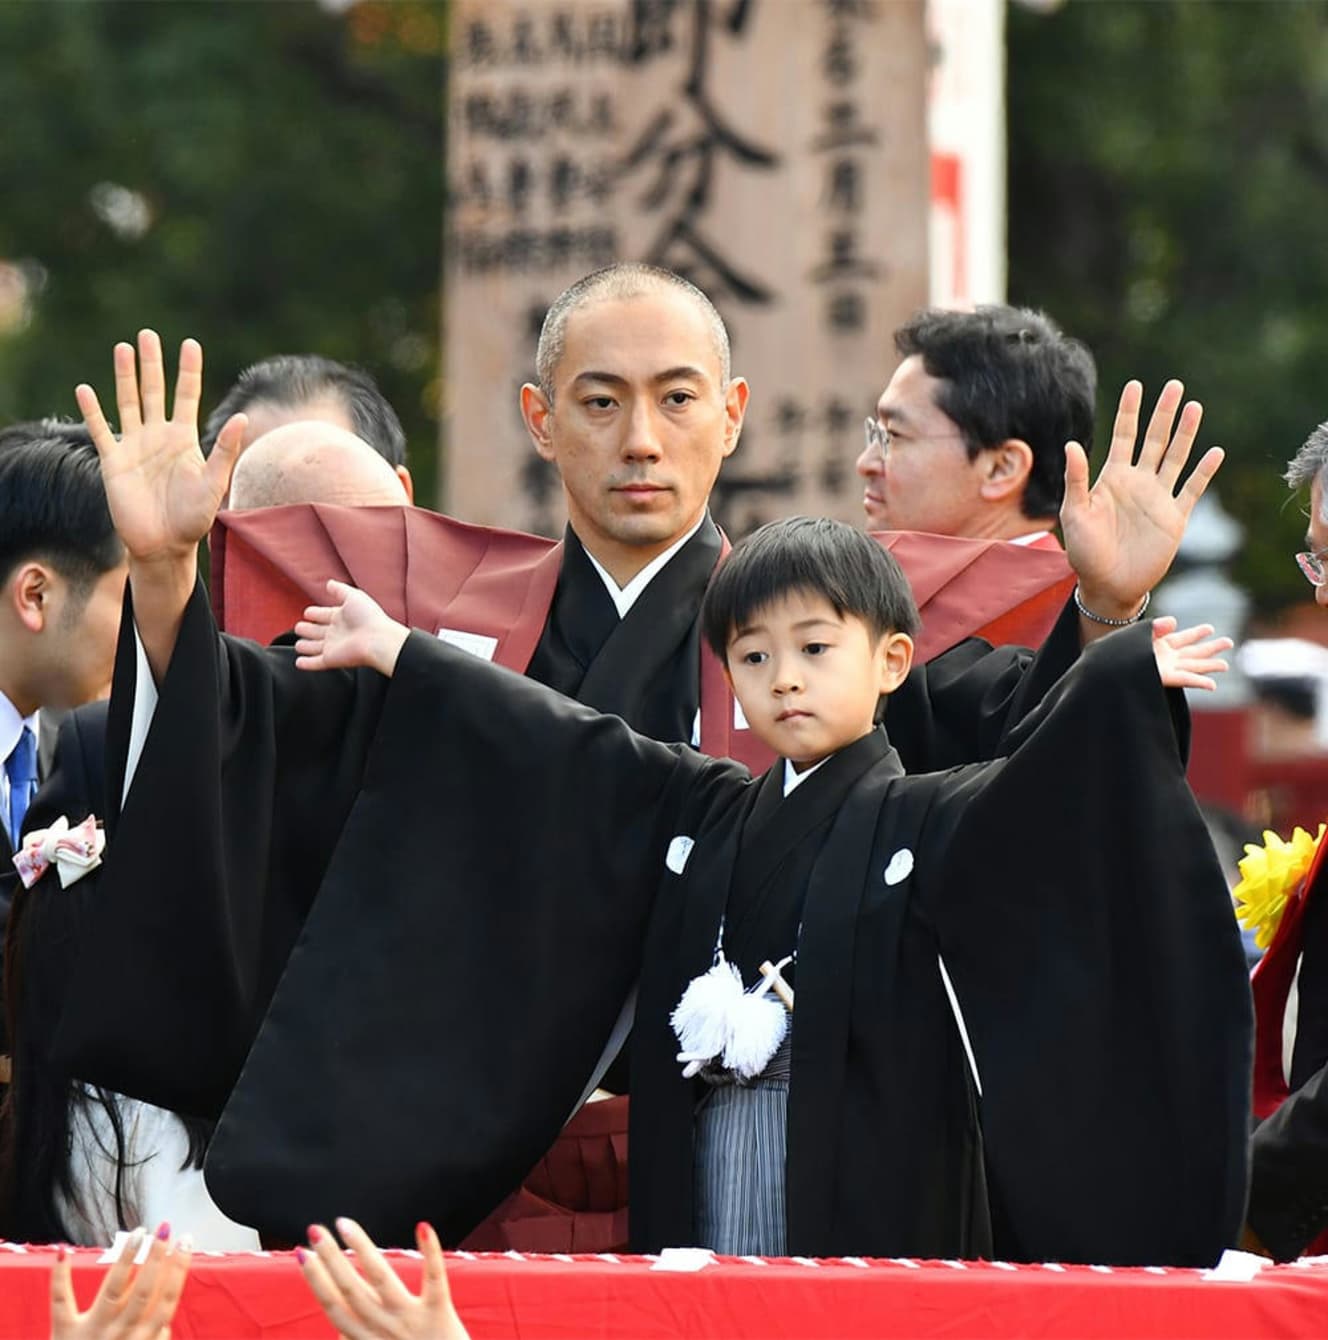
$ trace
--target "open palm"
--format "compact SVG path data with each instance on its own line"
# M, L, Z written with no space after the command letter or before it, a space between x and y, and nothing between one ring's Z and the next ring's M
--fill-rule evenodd
M330 580L327 584L331 605L306 607L303 618L295 625L297 667L310 670L323 670L369 667L389 676L409 630L389 617L367 593L342 582Z
M202 384L202 347L193 339L182 342L173 413L167 418L165 375L161 343L155 331L145 330L139 333L137 371L134 348L125 342L115 346L114 363L120 437L112 433L95 391L84 383L75 390L78 403L100 458L109 507L116 527L133 560L147 562L188 554L209 530L225 494L245 426L244 416L236 416L222 429L211 457L205 460L199 445L197 423Z
M1088 458L1080 443L1068 443L1066 449L1066 489L1061 518L1069 561L1079 577L1082 596L1089 607L1110 613L1112 609L1134 610L1167 572L1176 555L1191 513L1219 468L1225 455L1219 447L1207 451L1178 490L1202 417L1202 407L1193 400L1180 409L1185 387L1178 381L1169 381L1162 390L1135 460L1142 392L1140 383L1131 380L1122 391L1107 460L1090 490Z

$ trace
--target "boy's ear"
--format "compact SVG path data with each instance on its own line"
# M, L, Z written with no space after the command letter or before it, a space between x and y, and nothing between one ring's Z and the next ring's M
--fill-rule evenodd
M912 665L915 649L913 640L907 633L893 632L883 636L878 648L879 690L882 694L892 693L903 683Z

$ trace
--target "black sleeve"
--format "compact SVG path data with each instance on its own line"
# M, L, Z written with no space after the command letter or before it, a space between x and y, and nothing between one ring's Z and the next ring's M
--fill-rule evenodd
M80 937L83 942L55 1043L62 1066L81 1078L183 1113L215 1116L233 1083L357 792L386 681L369 672L316 675L296 671L289 648L266 648L217 634L201 585L190 600L128 798L120 808L133 707L136 656L130 595L126 600L107 730L107 844L96 901L90 904Z
M1328 1226L1328 1065L1316 1072L1255 1130L1250 1146L1251 1180L1248 1220L1256 1235L1279 1262L1299 1256L1318 1233Z
M328 876L212 1143L207 1168L209 1186L228 1215L288 1236L325 1214L352 1213L382 1242L409 1242L415 1220L428 1215L446 1239L456 1241L521 1181L570 1116L640 971L645 930L682 804L747 784L744 769L636 735L623 723L416 632L400 654L365 779Z
M1008 752L1011 732L1034 710L1081 653L1077 611L1069 603L1040 650L992 646L981 639L970 638L913 670L889 701L885 726L909 773L933 771L999 757Z
M944 809L946 856L927 904L970 1033L982 1090L981 1109L990 1183L1013 1240L1005 1246L1015 1260L1066 1259L1112 1264L1210 1265L1237 1238L1244 1206L1252 1031L1246 970L1228 891L1185 777L1181 752L1185 712L1182 694L1163 690L1152 657L1150 628L1140 626L1097 641L1008 740L1009 758L955 774Z

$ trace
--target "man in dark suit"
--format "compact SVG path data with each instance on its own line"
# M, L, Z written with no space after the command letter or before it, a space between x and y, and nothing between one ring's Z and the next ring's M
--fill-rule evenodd
M7 917L15 877L12 862L29 806L52 755L54 722L50 715L105 696L109 691L126 569L124 551L111 522L95 452L83 428L42 421L6 429L0 443L0 762L0 917Z

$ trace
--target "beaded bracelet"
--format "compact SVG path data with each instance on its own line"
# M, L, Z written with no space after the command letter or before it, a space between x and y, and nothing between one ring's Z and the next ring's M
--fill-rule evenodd
M1091 621L1109 627L1125 627L1141 621L1148 608L1151 598L1151 591L1146 592L1139 610L1132 617L1121 619L1105 617L1090 610L1082 602L1079 583L1075 585L1073 596L1074 605L1081 615Z

